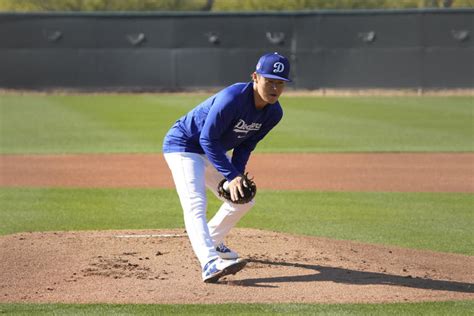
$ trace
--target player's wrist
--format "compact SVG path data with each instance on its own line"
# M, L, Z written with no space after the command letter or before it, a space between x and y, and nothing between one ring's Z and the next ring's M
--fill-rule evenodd
M225 177L226 179L229 183L231 182L238 177L242 177L242 174L241 174L237 172L234 172L229 175L230 176Z

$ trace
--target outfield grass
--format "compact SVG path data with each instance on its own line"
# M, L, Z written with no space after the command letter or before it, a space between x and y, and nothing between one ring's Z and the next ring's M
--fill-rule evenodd
M184 96L174 95L154 97L143 95L87 95L73 96L35 95L13 96L0 96L1 132L0 146L2 153L62 153L157 152L161 151L162 139L169 128L176 119L187 112L193 104L202 101L204 96Z
M474 255L472 225L474 218L472 210L473 196L469 194L439 193L303 192L293 192L261 191L258 196L258 203L239 223L239 227L248 227L315 236L322 236L338 239L355 240L363 242L395 245L405 247ZM184 227L181 208L174 190L134 189L43 189L5 188L0 190L0 199L2 203L0 214L0 235L26 231L131 229L151 229ZM209 200L209 210L217 210L220 202L212 196Z
M279 315L377 315L453 315L461 316L471 315L474 308L474 301L460 301L454 302L410 303L386 304L227 304L205 305L136 305L132 304L120 305L94 304L90 305L68 304L0 304L0 314L13 315L111 315L260 315L264 314Z
M260 152L397 152L402 151L465 152L474 150L473 126L474 104L471 97L288 97L282 99L285 114L282 121L256 149ZM163 136L174 121L208 96L199 94L195 95L81 95L77 96L27 95L22 96L6 95L0 96L1 131L0 146L1 153L57 153L160 152Z

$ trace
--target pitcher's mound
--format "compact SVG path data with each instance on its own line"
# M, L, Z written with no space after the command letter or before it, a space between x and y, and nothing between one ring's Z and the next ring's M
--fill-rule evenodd
M461 255L412 250L392 247L293 235L250 229L235 229L225 242L250 262L237 274L222 278L218 284L206 284L201 281L201 269L192 251L187 237L182 230L23 233L0 237L0 302L123 303L218 303L241 302L247 303L296 302L322 302L326 303L361 302L387 302L474 299L473 257Z

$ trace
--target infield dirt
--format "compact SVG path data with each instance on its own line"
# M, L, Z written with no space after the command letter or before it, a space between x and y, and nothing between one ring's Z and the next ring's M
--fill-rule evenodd
M474 299L473 258L468 256L421 251L312 237L305 237L251 229L235 229L228 238L228 244L250 261L245 269L235 275L225 277L217 284L203 284L199 265L182 230L21 233L0 238L2 257L0 264L0 302L119 303L200 303L257 302L261 303L282 302L320 302L331 303L362 302L390 302Z
M259 189L284 190L357 191L418 192L474 192L474 153L385 153L309 154L254 154L248 164L249 175L254 177ZM0 155L0 187L62 187L153 188L174 188L171 174L161 154L69 154L65 155Z

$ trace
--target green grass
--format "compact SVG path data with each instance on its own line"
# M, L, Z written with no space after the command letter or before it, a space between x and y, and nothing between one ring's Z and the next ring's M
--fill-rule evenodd
M83 230L128 229L153 228L174 228L183 226L182 213L177 195L174 190L108 189L69 189L53 188L49 189L3 188L0 192L1 209L0 214L0 234L7 234L24 231Z
M458 301L453 302L407 303L385 304L227 304L205 305L137 305L132 304L120 305L95 304L91 305L41 304L0 304L0 314L13 315L137 315L260 315L264 314L279 315L375 315L458 315L471 315L474 308L474 301Z
M74 96L34 95L14 96L0 96L1 130L0 146L3 153L53 153L142 152L160 152L162 139L175 120L188 111L192 104L201 102L206 97L200 96L161 95L153 97L146 95L86 95Z
M354 240L371 243L388 244L412 248L449 252L453 252L474 255L474 234L472 230L474 223L474 214L472 210L474 199L472 194L436 193L399 193L365 192L356 193L346 192L283 192L260 192L255 210L242 220L241 226L259 228L305 235L322 236L339 239Z
M292 97L283 99L285 115L282 123L274 133L269 135L268 141L262 143L259 150L263 151L300 152L409 152L472 151L474 147L474 103L471 97L361 97L339 98Z
M332 192L281 192L263 191L259 193L257 205L239 223L239 227L248 227L315 236L322 236L339 239L355 240L364 242L396 245L405 247L474 255L472 226L474 222L474 216L472 211L473 195L450 193L437 194L433 193L368 193ZM151 229L183 227L182 213L175 190L133 189L46 189L2 188L0 192L1 209L0 214L0 235L26 231L132 229ZM212 196L209 205L209 210L217 210L220 202Z
M285 114L282 121L256 149L260 152L366 152L409 151L422 152L473 151L474 101L469 97L283 97L281 101ZM43 95L0 95L0 153L43 153L160 152L163 136L174 121L208 96L203 94L189 95L77 95L65 96Z

